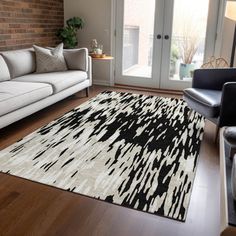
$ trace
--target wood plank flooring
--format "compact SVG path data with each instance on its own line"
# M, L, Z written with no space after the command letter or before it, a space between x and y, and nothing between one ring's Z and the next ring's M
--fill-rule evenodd
M115 205L58 189L19 178L0 173L0 236L19 236L24 235L67 236L151 236L218 236L220 228L220 212L219 199L220 192L219 161L218 146L214 144L215 126L207 121L205 130L204 139L202 144L198 166L186 222L184 223ZM0 149L4 148L75 107L86 101L85 90L75 95L16 123L4 129L0 130ZM106 90L124 91L161 96L171 96L154 92L126 90L119 88L110 88L99 86L95 86L90 91L90 97L94 96L100 92Z

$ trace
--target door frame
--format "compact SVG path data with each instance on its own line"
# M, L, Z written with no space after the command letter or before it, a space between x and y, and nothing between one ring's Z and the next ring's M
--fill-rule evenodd
M163 35L169 35L169 40L163 40L163 52L161 78L159 86L160 89L177 90L183 90L184 88L191 87L193 81L171 80L169 79L170 60L171 43L172 35L173 19L174 1L176 0L165 0L165 9L164 28ZM204 64L210 57L215 55L215 51L216 39L218 23L218 11L220 4L220 0L209 0L209 10L208 14L206 34L205 45L205 50L203 62ZM167 11L167 9L171 9L171 11Z
M116 51L117 49L117 4L122 1L118 0L111 0L111 22L110 33L111 31L110 37L111 51L111 55L113 55L115 59L111 65L110 72L111 77L110 86L115 86L115 84L118 84L115 77L116 77L116 73L117 55ZM215 35L212 35L212 38L215 38L215 42L213 46L211 48L212 55L219 56L221 50L222 44L222 33L223 21L225 4L225 0L216 0L218 4L217 8L215 5L214 10L211 11L214 16L215 20L216 18L216 23L214 20L216 30L215 31ZM159 80L159 89L163 89L161 85L161 80L160 78ZM157 76L161 77L161 71L159 71L159 76L157 72ZM190 85L187 83L180 81L185 84L186 87ZM161 55L162 57L162 51L163 47L162 47L160 56ZM206 60L208 56L205 56L204 60ZM179 90L177 85L177 89L176 88L173 90ZM204 54L207 55L210 50L208 50L208 52ZM163 28L164 26L164 20L163 22ZM213 1L215 0L211 0L211 2ZM169 78L166 79L169 80ZM173 13L172 16L173 18Z
M116 40L115 49L116 53L115 72L115 83L126 85L129 85L143 87L150 87L148 88L158 87L159 82L160 74L162 47L161 40L157 39L156 36L158 34L162 34L163 30L163 25L161 21L163 19L164 1L156 0L155 11L154 27L153 50L153 58L152 56L153 64L158 66L152 66L152 73L151 78L145 77L123 76L122 73L122 68L123 40L124 10L124 0L116 0L116 5L115 32ZM157 40L160 41L158 44Z

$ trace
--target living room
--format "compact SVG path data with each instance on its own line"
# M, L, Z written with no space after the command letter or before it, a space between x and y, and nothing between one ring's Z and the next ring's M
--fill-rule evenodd
M235 50L236 46L236 1L232 0L80 0L0 0L0 235L43 235L154 236L200 236L236 236L236 127L236 117L234 97L236 90Z

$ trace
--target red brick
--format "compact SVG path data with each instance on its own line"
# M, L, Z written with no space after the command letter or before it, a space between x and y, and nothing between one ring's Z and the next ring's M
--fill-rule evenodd
M54 46L59 42L55 35L58 29L63 27L64 21L64 17L63 0L0 0L0 51L25 48L30 47L34 44L37 44L43 46Z

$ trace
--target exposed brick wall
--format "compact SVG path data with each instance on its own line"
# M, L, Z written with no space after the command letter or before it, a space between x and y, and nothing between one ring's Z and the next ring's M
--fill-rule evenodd
M63 0L0 0L0 51L12 49L15 49L31 47L34 44L45 46L53 46L58 43L58 39L55 35L56 31L63 26L64 22L64 17Z

